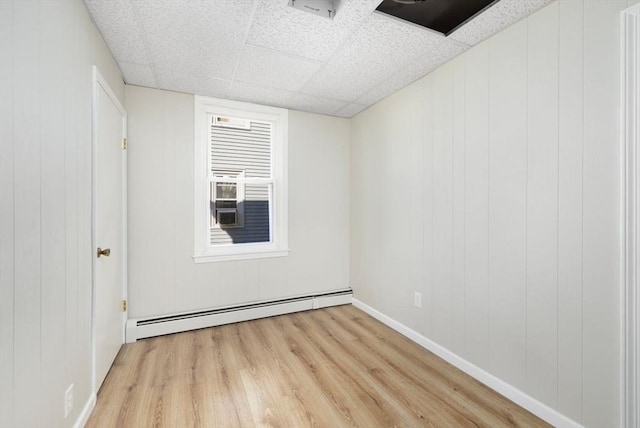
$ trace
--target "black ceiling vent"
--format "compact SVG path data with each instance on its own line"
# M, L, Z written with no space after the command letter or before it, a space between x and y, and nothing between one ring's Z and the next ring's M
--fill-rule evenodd
M499 0L383 0L376 10L383 13L399 18L441 33L447 35Z

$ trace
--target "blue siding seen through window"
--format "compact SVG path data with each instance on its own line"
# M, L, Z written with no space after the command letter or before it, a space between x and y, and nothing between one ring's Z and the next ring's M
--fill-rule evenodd
M272 127L270 123L252 121L249 129L244 129L216 126L210 120L210 162L212 176L222 176L237 177L241 173L246 179L257 178L271 178L271 153ZM211 245L219 245L270 242L271 238L270 223L270 204L271 184L245 184L244 189L244 199L239 194L238 205L238 212L244 216L239 226L228 227L212 224L210 231L210 239ZM211 209L215 209L212 200Z

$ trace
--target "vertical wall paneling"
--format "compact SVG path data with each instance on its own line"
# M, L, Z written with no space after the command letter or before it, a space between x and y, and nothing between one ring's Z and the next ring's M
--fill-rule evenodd
M375 206L376 194L384 187L386 174L377 172L383 172L390 173L386 159L389 153L390 147L381 145L378 150L372 151L369 158L369 162L365 169L368 182L372 184L373 188L366 191L366 195L367 201L366 206L370 209ZM371 234L371 238L369 242L372 246L371 250L367 253L371 261L375 267L369 273L367 281L369 281L373 278L379 278L375 283L378 287L383 288L387 286L389 277L390 276L388 262L386 256L388 249L382 244L387 242L382 235L375 234ZM383 133L383 135L388 135L389 128L388 124L389 116L385 115L380 112L379 121L380 127L375 128L375 133ZM374 225L383 223L385 219L385 214L380 210L376 210L371 217L371 222L367 224L367 229ZM380 288L375 294L382 298L387 298L380 295Z
M465 64L464 57L459 57L452 62L453 70L453 118L452 122L453 140L453 155L452 166L453 190L452 209L453 231L452 253L453 259L453 293L452 297L453 307L453 343L452 350L459 354L463 354L465 341L465 285L466 281L465 274Z
M147 245L151 248L163 248L166 234L153 232L170 228L175 221L164 208L173 196L172 186L164 187L169 182L166 178L149 174L145 175L141 169L133 166L138 162L144 162L150 170L161 171L169 170L163 161L171 157L171 153L165 153L169 146L172 127L166 130L156 124L164 124L167 119L167 112L170 108L158 91L149 94L145 105L140 105L140 100L134 97L128 100L127 110L134 112L144 108L147 112L147 120L141 120L134 114L129 117L130 124L128 136L129 146L128 151L129 197L128 206L135 207L134 195L144 192L149 195L145 210L158 214L146 218L145 222L130 228L128 240L129 244L129 255L131 293L129 297L130 303L130 313L142 313L150 311L150 306L154 306L157 314L167 314L170 310L169 299L155 303L148 299L141 298L142 287L132 286L143 281L153 285L162 296L170 292L168 287L169 281L164 281L168 261L166 252L153 253L154 263L140 263L130 256L138 254L140 245ZM148 137L160 150L147 150L139 141ZM176 100L174 105L182 107L192 100L187 95ZM213 277L210 282L215 283L220 279ZM150 109L147 105L153 105L159 108ZM129 217L135 214L130 212Z
M168 174L163 174L162 185L164 190L163 195L163 226L168 233L162 235L162 248L175 248L177 244L178 228L177 222L173 221L176 217L179 208L173 203L179 190L177 187L178 179L178 172L176 168L169 168ZM175 104L166 104L164 112L163 123L171 124L167 127L167 134L162 140L162 165L166 165L171 161L177 159L181 135L176 122L184 119L184 114L182 114ZM160 259L164 267L164 278L168 284L176 283L177 279L177 264L175 258L168 252L164 252L164 256ZM170 296L172 301L176 300L178 292L175 288L165 285L163 292Z
M406 271L407 284L411 285L405 294L399 295L399 304L405 305L409 308L404 311L406 324L417 330L422 328L423 309L413 306L413 292L424 293L423 286L423 270L422 257L424 225L423 221L423 195L424 171L422 167L424 154L423 137L424 133L422 113L423 109L422 82L418 82L400 91L402 114L398 131L404 135L402 147L398 146L398 150L402 154L401 163L407 166L407 175L400 177L401 183L400 187L407 192L403 195L396 193L407 206L402 215L403 221L399 222L397 231L400 239L399 247L396 251L400 255Z
M290 132L289 159L315 159L315 162L303 162L289 161L289 191L290 211L297 214L289 217L289 245L298 248L293 261L297 268L293 270L293 280L285 285L278 278L277 272L273 281L282 283L279 289L283 293L295 293L296 276L312 283L314 275L321 275L324 253L333 251L338 253L332 267L335 271L336 277L343 277L346 284L348 276L348 242L349 206L339 205L349 193L349 169L344 167L348 164L348 148L342 144L337 136L346 129L350 139L350 127L347 121L334 122L331 118L290 112ZM334 215L325 215L321 222L317 221L318 212L326 212L329 201ZM330 176L324 173L327 164L335 162L336 166ZM251 294L251 277L246 277L247 296ZM323 187L318 190L316 179L323 175ZM308 189L315 189L314 198L308 198ZM325 132L324 127L334 129L330 136ZM306 226L311 223L316 225L312 228Z
M15 412L22 424L29 426L41 425L40 414L31 409L41 407L41 371L40 367L41 337L40 319L41 313L41 170L40 116L33 111L40 112L39 60L40 56L40 2L14 2L14 9L14 127L15 135L20 135L20 144L14 144L14 189L15 259L14 296L16 321L14 325L14 379L20 379L14 385ZM20 99L30 101L19 103Z
M76 183L78 195L78 222L74 227L78 230L79 238L78 256L75 261L79 276L79 282L76 290L78 305L68 315L76 317L77 326L77 366L71 366L74 389L74 400L84 403L93 392L91 382L93 371L91 357L86 357L87 351L85 343L91 343L92 334L91 321L92 277L92 259L94 252L91 239L92 177L91 125L92 111L92 78L91 67L102 56L110 57L109 52L101 51L93 33L97 31L90 21L83 3L71 2L73 6L74 27L78 28L79 42L72 72L77 75L76 85L70 94L77 93L75 107L77 115L76 127L77 131L77 161L79 175ZM109 80L111 88L123 87L122 81ZM87 371L90 375L89 382L85 381ZM82 409L74 409L76 415Z
M65 337L66 289L65 260L66 253L65 224L65 179L63 171L65 171L64 132L64 110L59 107L39 111L41 151L40 202L41 216L41 250L44 255L41 259L41 312L40 316L41 344L41 360L45 362L41 368L42 397L55 397L65 390L65 372L61 370L50 370L51 367L65 367L65 355L57 350L60 339ZM59 30L58 23L64 19L62 9L52 2L43 2L41 6L40 37L40 92L39 97L43 100L63 100L64 96L62 82L64 78L64 57L58 54L65 49L64 32ZM60 408L60 400L43 400L41 404L42 419L52 424L62 424L64 415Z
M13 2L0 2L0 411L4 423L10 426L14 425L13 409L14 359L13 347L14 337L14 246L13 161L14 155L13 110L13 88L11 84L13 80L13 51L14 47L13 32Z
M423 166L423 214L424 218L423 239L424 292L423 297L423 308L424 312L423 327L421 333L429 337L433 334L433 313L432 308L434 281L434 271L435 267L434 258L435 251L433 238L434 234L433 220L434 216L434 150L433 146L434 136L434 114L435 108L433 100L434 80L432 74L425 77L423 81L422 91L424 98L424 110L422 118L424 125L423 153L424 157Z
M80 125L85 119L81 107L82 91L78 91L78 84L88 77L78 54L80 45L83 41L83 34L78 25L74 25L74 2L65 2L60 25L65 29L61 31L65 36L65 48L62 62L67 65L62 83L64 90L63 102L65 134L64 146L65 164L65 211L66 251L65 259L66 287L65 303L66 313L66 335L69 340L66 341L65 358L67 362L65 373L65 386L74 383L76 401L82 397L82 384L77 382L83 358L82 340L78 340L80 327L84 321L79 314L79 302L85 302L78 297L81 284L90 288L90 284L83 282L78 262L81 256L81 239L87 234L79 229L79 206L80 202L79 187L81 176L78 153L80 144L89 144L90 140L85 139L86 134L80 133Z
M526 261L527 134L527 108L527 21L523 20L495 36L490 42L489 81L490 92L489 109L489 168L491 172L489 179L489 243L490 355L489 368L500 377L518 388L525 389L526 341Z
M381 288L385 286L387 277L381 275L387 268L385 257L386 248L380 243L384 242L382 237L377 234L373 234L369 233L371 227L383 223L385 215L379 209L370 213L372 214L365 224L364 232L367 236L366 242L370 247L366 250L367 256L373 268L368 270L363 284L367 284L374 278L380 279L372 283ZM362 175L366 182L371 183L372 189L367 187L356 190L364 193L365 202L364 205L365 209L370 209L375 206L376 194L381 189L384 184L385 175L376 172L386 171L387 165L385 161L388 151L388 147L380 146L376 147L377 150L368 150L365 144L361 153L366 159L366 163L362 171ZM377 134L388 130L384 124L387 123L388 117L380 112L374 110L374 113L380 113L379 120L380 127L374 126L371 130ZM380 295L379 288L373 294L380 298L385 298Z
M489 341L488 248L489 149L489 109L489 46L487 42L479 45L465 55L465 197L464 205L465 231L464 259L465 263L465 348L462 355L480 367L488 370Z
M350 201L349 226L349 241L363 242L365 238L363 223L355 221L360 213L364 208L362 192L356 192L353 184L360 181L360 173L361 175L363 157L360 156L356 158L354 154L361 151L361 146L362 142L368 140L366 135L369 130L367 127L357 127L353 126L351 130L350 139L350 157L349 180L350 186L349 191L351 196ZM367 265L365 252L360 250L360 247L350 246L349 251L349 284L355 292L360 289L360 284L364 284L363 277L366 271L365 267ZM351 120L357 122L357 116Z
M527 349L527 389L533 397L553 407L557 404L557 344L558 218L558 18L556 2L528 19L528 82L527 207L527 289L526 293L527 313L526 343Z
M453 344L453 191L453 87L452 64L448 63L434 73L433 150L433 207L434 211L433 222L434 263L433 267L432 318L433 330L431 338L450 349Z
M160 150L152 151L145 151L139 146L134 149L139 155L143 155L151 167L157 170L167 170L166 162L172 155L170 148L172 144L171 135L175 132L172 126L165 128L156 125L160 123L172 124L169 119L171 107L168 103L162 103L160 99L156 99L161 108L156 111L152 121L146 122L144 132L146 136L156 142ZM166 175L150 177L146 176L143 184L145 189L153 189L154 194L153 203L148 207L156 214L146 227L155 230L171 229L176 221L170 216L171 211L165 208L169 205L174 205L169 202L173 194L173 187ZM170 296L169 283L163 280L168 273L168 269L171 263L171 254L163 251L153 255L154 263L148 271L148 279L162 294ZM158 233L147 235L148 243L156 248L166 248L165 246L168 234ZM167 306L161 309L161 313L168 313L171 309ZM138 305L143 304L145 299L134 301ZM214 285L221 282L216 278L212 278ZM135 141L140 141L138 137Z
M620 11L626 7L626 1L584 1L584 72L583 217L583 392L583 423L588 426L604 426L619 422L619 357L620 345L618 332L620 323L619 300L620 291L619 262L619 163L620 159L619 118L619 33Z
M413 129L410 132L412 144L412 164L414 185L411 200L411 217L410 224L413 230L412 236L411 275L410 280L416 291L424 295L424 269L423 265L424 231L425 225L423 221L424 209L424 153L426 149L424 144L425 124L423 116L424 109L423 80L413 84L410 92L413 102L409 113L410 121L408 128ZM416 322L414 327L417 331L423 328L424 309L414 307L414 311L417 313Z
M410 93L419 92L423 148L423 319L418 332L546 405L587 426L619 426L620 389L620 253L619 31L620 11L631 3L627 0L559 0L474 47L412 85ZM408 102L409 90L395 95L358 114L353 120L352 163L362 170L379 170L370 159L378 159L410 131L395 135L381 118ZM351 263L352 278L366 278L356 289L356 298L397 321L403 319L399 308L390 304L389 295L409 295L414 285L397 281L390 287L368 272L379 269L374 260L360 259L358 264ZM352 198L352 228L362 227L360 240L352 234L352 255L365 251L371 243L366 231L375 223L375 198L364 201L359 196ZM358 174L352 176L351 191L366 192L369 184ZM411 179L411 173L396 165L380 173ZM385 247L387 239L376 239L375 245ZM460 316L465 323L460 335Z
M63 1L0 1L0 386L0 426L73 426L93 393L91 382L91 183L91 65L98 62L110 70L110 83L122 97L124 87L118 69L91 21L85 5L81 0ZM74 386L74 405L66 420L64 412L64 392L72 382Z
M373 163L371 159L377 150L367 150L369 144L375 144L376 126L353 126L351 138L350 192L351 196L350 203L350 242L358 242L362 245L350 246L350 285L354 289L354 293L358 293L371 299L375 299L377 294L369 285L373 283L370 276L372 271L369 267L374 265L371 259L371 253L375 248L371 241L375 238L375 234L368 233L372 216L365 215L368 211L370 196L373 189L361 184L369 181L367 171ZM374 114L377 106L372 106L370 114ZM351 120L357 123L358 117Z
M582 421L582 252L582 187L583 101L583 2L573 0L559 0L558 5L559 24L558 45L559 94L558 183L558 296L558 396L557 407L559 411L578 422Z
M403 130L406 134L406 148L404 154L409 170L408 180L406 180L406 198L407 210L405 215L406 220L403 229L404 236L400 243L407 273L407 283L413 285L415 291L422 293L422 273L421 258L423 229L422 216L423 194L422 187L423 183L422 168L423 146L421 145L422 127L413 125L421 120L421 95L413 85L402 92L406 94L406 102L403 115L404 119L402 123ZM414 306L412 299L413 295L410 291L402 300L407 305L406 316L406 323L417 329L421 324L422 310Z
M378 171L380 173L378 189L381 195L393 195L393 199L401 202L402 209L396 211L394 204L389 205L389 211L384 212L381 221L393 225L392 227L381 227L379 233L379 239L387 244L379 246L383 255L380 266L383 268L377 273L387 285L398 282L409 283L409 247L413 231L407 215L408 206L415 181L409 178L413 171L407 170L407 174L394 174L391 172L404 169L412 162L409 156L413 143L406 131L408 127L407 117L408 101L400 97L405 91L390 97L390 102L396 104L391 112L385 115L382 123L387 124L380 129L387 140L396 137L397 144L387 146ZM389 301L402 315L398 318L404 323L410 323L414 317L410 310L413 306L410 292L405 295L397 293L388 296Z
M621 22L621 122L622 162L623 216L622 225L624 239L622 253L623 264L621 301L622 339L622 364L621 368L622 380L622 413L621 426L640 426L640 289L638 285L638 255L639 251L638 214L638 145L640 145L640 2L622 13ZM627 5L632 6L628 0Z

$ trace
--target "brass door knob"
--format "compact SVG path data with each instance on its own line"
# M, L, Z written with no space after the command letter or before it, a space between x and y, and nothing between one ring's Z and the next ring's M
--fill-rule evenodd
M110 256L110 254L111 250L109 248L103 249L99 247L97 249L97 256L98 258L102 256Z

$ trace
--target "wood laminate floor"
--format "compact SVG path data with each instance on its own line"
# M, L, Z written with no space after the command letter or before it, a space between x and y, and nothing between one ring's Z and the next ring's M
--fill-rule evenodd
M477 426L495 427L510 426L537 427L549 425L353 306L346 305L141 340L122 348L98 395L97 403L87 427L225 427L246 426L303 427L454 427Z

